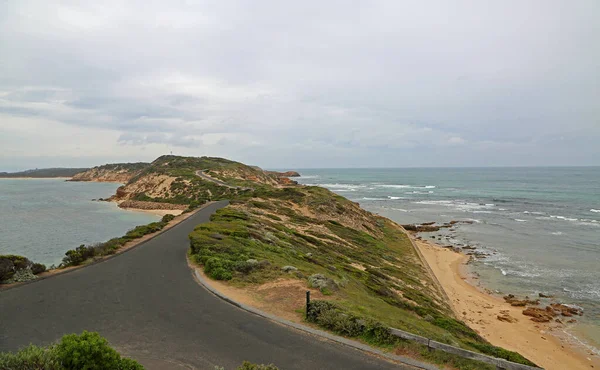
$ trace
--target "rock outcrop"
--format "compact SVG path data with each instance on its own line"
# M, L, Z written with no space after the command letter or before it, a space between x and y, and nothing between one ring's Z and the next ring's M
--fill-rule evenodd
M526 299L519 299L512 294L503 297L505 301L513 306L519 307L523 307L527 305L537 305L541 302L538 300L531 300L527 297L524 298Z
M556 315L553 309L549 306L544 309L537 307L528 307L523 311L523 315L530 316L532 321L537 322L543 323L552 321Z
M279 172L275 171L265 171L266 173L277 176L278 177L299 177L301 176L298 172L294 171Z
M561 315L565 317L571 317L575 315L583 315L583 310L577 307L558 303L552 303L544 309L537 307L529 307L524 310L523 315L530 316L532 321L539 322L549 322L553 320L556 316ZM572 322L570 320L566 322Z
M420 232L433 232L438 231L443 228L449 228L459 223L467 224L471 224L474 222L469 220L462 221L458 221L454 220L443 224L437 224L434 222L429 222L418 224L405 224L401 226L407 231Z

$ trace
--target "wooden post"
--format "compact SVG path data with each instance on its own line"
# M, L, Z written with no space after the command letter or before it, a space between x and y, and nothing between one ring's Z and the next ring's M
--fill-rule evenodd
M310 302L310 292L308 289L306 292L306 318L308 319L309 314Z

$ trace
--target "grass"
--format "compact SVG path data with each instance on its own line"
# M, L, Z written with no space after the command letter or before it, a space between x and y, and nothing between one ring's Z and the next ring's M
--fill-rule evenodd
M322 289L323 293L333 299L338 307L349 315L361 317L458 347L531 365L532 363L518 354L493 346L465 324L454 317L448 305L422 265L410 241L403 231L388 220L361 210L357 205L322 188L308 187L298 187L286 189L256 189L251 196L240 197L229 207L217 211L209 223L198 225L190 235L190 254L193 261L203 266L210 278L227 280L234 286L242 287L251 284L260 284L280 277L304 279L314 274L322 274L333 281L333 285ZM453 359L447 354L431 354L411 344L399 343L398 349L418 353L424 360L449 362L459 369L480 368L465 360ZM283 272L281 266L292 265L299 270L290 274Z

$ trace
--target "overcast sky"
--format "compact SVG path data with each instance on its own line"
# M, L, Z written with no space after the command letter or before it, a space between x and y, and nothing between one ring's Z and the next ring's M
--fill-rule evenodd
M53 166L89 166L118 161L149 161L164 153L221 156L269 168L560 165L600 165L600 0L484 1L257 1L56 1L0 0L0 171Z

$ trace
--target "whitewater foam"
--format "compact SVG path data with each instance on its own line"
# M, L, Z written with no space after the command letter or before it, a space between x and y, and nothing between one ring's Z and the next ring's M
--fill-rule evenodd
M521 219L514 219L514 221L519 222L527 222L527 220Z
M432 189L436 188L436 186L430 185L421 186L417 185L410 185L382 184L377 184L376 187L387 188L408 189Z
M550 219L551 218L562 220L574 222L572 221L578 221L578 219L576 218L571 218L563 216L557 215L550 215Z
M600 213L600 209L590 209L590 212L596 213Z

